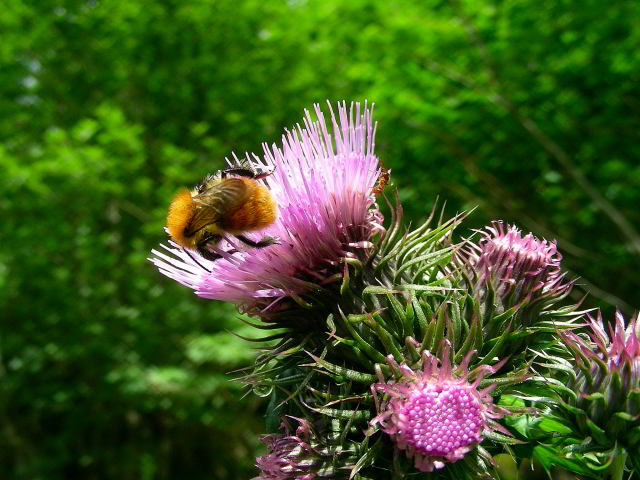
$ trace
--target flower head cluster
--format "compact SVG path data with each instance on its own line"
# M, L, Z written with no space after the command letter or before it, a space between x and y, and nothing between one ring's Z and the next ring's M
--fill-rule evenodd
M557 250L555 242L540 240L530 233L524 236L515 226L507 226L506 231L502 222L496 221L479 233L483 236L476 244L470 241L465 242L463 261L473 278L479 296L485 296L488 288L493 288L499 297L511 305L517 304L524 299L543 296L557 296L571 289L571 283L563 282L564 276L560 269L561 255Z
M173 242L153 254L152 262L164 274L195 290L200 297L229 301L261 319L260 329L278 329L256 361L254 371L241 378L264 395L272 395L272 406L284 394L287 411L307 419L284 420L284 432L263 437L269 451L256 459L260 480L310 480L353 477L377 478L383 470L398 478L408 474L407 465L442 478L495 478L493 463L482 442L500 445L519 443L501 424L503 416L545 411L575 432L550 437L531 414L528 428L518 429L518 434L551 447L564 466L569 456L590 457L621 449L640 459L640 320L637 315L627 326L619 313L608 335L600 317L589 320L588 335L571 332L583 314L576 305L554 308L554 304L567 296L574 282L566 281L556 244L497 221L478 232L480 238L453 245L453 231L465 215L434 225L429 220L411 232L404 229L401 204L392 209L390 226L385 232L375 194L383 189L389 174L375 155L375 129L368 105L340 103L327 120L319 106L304 115L303 125L286 132L280 145L263 145L264 155L228 161L233 171L248 175L243 182L268 196L269 220L261 231L225 233L224 208L208 224L216 240L190 243L179 237L186 227L172 229ZM500 394L524 401L512 406L496 406L494 387L499 384ZM529 375L534 355L545 358L544 373ZM531 389L510 388L527 380L541 390L530 395ZM375 418L371 416L370 390L375 404ZM184 192L188 207L195 194ZM389 449L397 453L390 463ZM640 460L633 464L640 472Z
M492 367L484 366L469 372L468 365L472 354L467 355L461 365L454 369L449 358L450 348L447 343L444 350L442 362L425 350L422 354L423 372L416 372L406 365L397 365L390 355L388 359L390 366L403 373L401 380L375 384L372 388L375 395L379 392L387 394L387 400L377 404L379 415L372 420L373 425L380 423L384 432L392 436L398 448L406 451L407 457L414 457L416 469L429 472L461 459L483 440L485 430L498 430L506 432L495 420L501 418L505 413L493 404L490 392L495 384L478 391L478 385L487 373L493 373L501 367L502 363ZM474 377L473 383L468 380L470 376Z
M583 433L594 437L599 444L608 445L615 441L621 442L624 446L640 449L640 437L629 433L635 429L640 431L640 323L638 315L631 319L626 327L622 313L616 312L615 329L610 326L608 336L600 315L596 318L588 317L588 339L573 332L565 332L560 335L564 343L575 356L577 374L570 386L577 394L572 412L576 414L576 420Z
M279 244L260 249L245 249L227 237L220 243L218 251L222 252L224 258L211 262L199 257L196 252L188 252L172 242L170 246L162 246L169 254L154 250L151 260L162 273L193 289L201 297L230 301L248 311L260 313L285 296L302 294L333 279L336 273L341 271L340 260L346 257L358 258L370 250L372 235L383 230L382 217L372 192L380 173L380 162L374 153L375 133L371 111L365 104L363 111L358 102L349 108L343 102L335 115L330 104L332 133L319 106L315 106L316 122L307 110L303 127L299 126L282 136L282 147L264 145L264 158L253 157L241 162L235 157L229 165L274 170L272 174L262 180L276 199L278 211L275 223L253 235L260 236L268 235L279 239Z

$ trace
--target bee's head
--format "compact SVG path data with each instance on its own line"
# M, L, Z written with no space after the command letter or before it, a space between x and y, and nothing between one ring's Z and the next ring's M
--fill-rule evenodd
M189 248L193 248L191 244L194 240L185 236L185 235L193 217L196 209L191 192L186 189L181 189L174 197L169 208L167 220L167 227L172 238L176 243Z

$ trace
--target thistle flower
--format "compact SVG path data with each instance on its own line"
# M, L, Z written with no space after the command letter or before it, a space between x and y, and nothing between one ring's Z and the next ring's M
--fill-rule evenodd
M617 443L626 449L640 460L640 324L638 315L631 319L626 328L622 314L617 312L615 318L615 330L609 324L609 336L607 334L599 312L596 318L588 317L588 339L573 332L560 333L565 346L575 355L577 373L568 383L577 396L569 401L569 407L581 432L586 436L590 436L604 448L611 448Z
M530 233L523 237L519 229L507 225L506 230L502 222L497 221L480 232L482 238L476 243L469 241L465 242L464 254L460 257L467 269L476 292L477 297L485 298L491 289L495 292L506 308L541 297L557 297L568 291L572 287L572 282L563 282L565 274L561 272L560 264L562 257L557 250L555 241L540 240Z
M278 203L277 222L258 233L278 238L280 243L263 249L244 250L230 239L223 240L216 252L224 257L211 263L171 242L169 246L161 245L169 254L154 250L151 260L163 274L193 289L202 297L233 302L246 312L264 314L286 296L294 297L319 289L322 285L335 280L335 275L342 272L341 259L364 257L372 248L371 238L382 229L382 217L372 192L380 173L379 159L374 155L375 135L372 112L365 103L363 112L358 102L348 108L343 101L335 115L330 104L332 131L331 135L320 106L315 104L317 122L313 121L310 112L305 111L304 128L299 125L282 136L282 146L263 144L264 158L248 157L242 162L234 155L230 165L273 169L274 173L263 180ZM236 253L223 253L232 250Z
M379 391L388 397L382 402L375 402L379 415L371 421L371 425L380 424L384 432L392 436L398 449L406 451L407 458L415 458L415 467L422 471L430 472L461 459L481 442L487 432L499 431L510 434L495 421L507 413L494 404L490 393L495 387L495 383L478 391L478 386L487 374L493 374L503 365L504 361L492 366L481 366L470 372L468 366L473 352L467 355L458 367L454 367L449 358L451 348L449 342L445 342L442 361L426 351L422 352L422 372L415 371L405 364L398 365L390 355L387 362L396 371L401 373L401 378L386 382L382 377L380 382L371 387L375 396Z

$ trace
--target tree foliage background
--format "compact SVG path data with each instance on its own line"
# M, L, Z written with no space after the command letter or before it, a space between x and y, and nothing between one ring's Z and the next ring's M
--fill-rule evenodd
M1 479L250 479L264 424L264 405L233 382L227 372L249 364L254 354L249 345L228 332L251 335L227 305L203 300L157 273L145 257L162 240L167 206L175 190L222 166L230 151L261 153L261 142L277 142L284 127L292 127L313 102L368 99L377 103L377 152L392 172L409 220L420 222L440 194L449 214L478 205L466 227L478 227L493 219L504 219L544 237L557 239L568 270L579 276L589 304L611 310L615 304L628 313L640 307L640 208L640 3L631 1L569 0L465 0L453 1L297 0L265 2L258 0L68 1L26 0L4 2L0 15L0 475Z

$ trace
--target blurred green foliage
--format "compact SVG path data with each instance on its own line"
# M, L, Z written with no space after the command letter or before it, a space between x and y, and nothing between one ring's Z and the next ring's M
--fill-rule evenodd
M283 130L301 120L303 108L326 99L369 100L377 102L378 152L392 172L408 217L415 223L425 216L437 195L446 200L448 213L479 206L466 226L479 227L491 219L503 218L546 238L557 238L567 266L593 292L587 301L611 309L615 303L627 311L639 308L640 216L640 3L564 0L455 1L291 0L287 2L192 0L65 1L27 0L4 3L0 15L0 335L0 477L11 479L250 479L259 434L264 431L263 406L225 374L248 364L255 353L227 330L256 336L235 317L231 306L203 300L157 273L145 257L164 238L163 224L172 193L220 166L231 150L261 152L260 142L277 142Z

